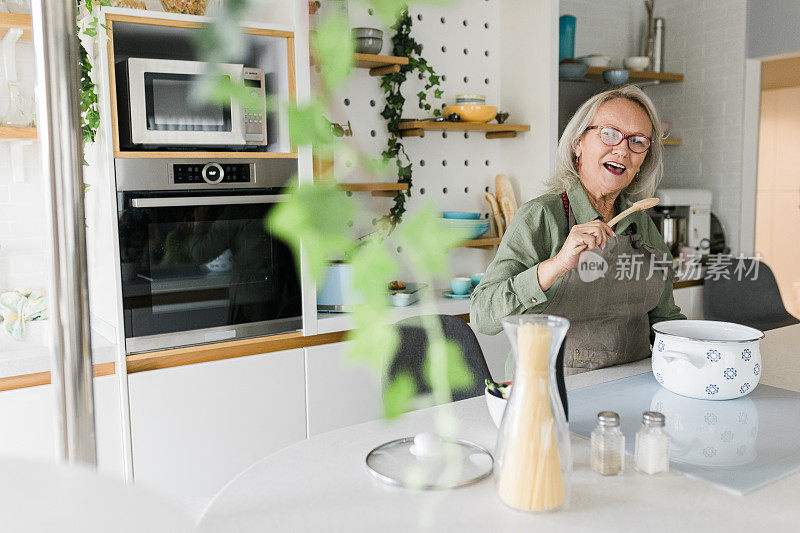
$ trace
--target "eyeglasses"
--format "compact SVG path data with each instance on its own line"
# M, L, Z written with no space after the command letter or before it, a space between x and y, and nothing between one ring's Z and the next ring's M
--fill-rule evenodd
M626 135L612 126L600 126L596 125L587 127L584 132L595 129L599 129L600 140L606 145L611 146L618 146L623 140L627 139L628 147L635 153L643 153L647 151L653 142L649 137L639 134Z

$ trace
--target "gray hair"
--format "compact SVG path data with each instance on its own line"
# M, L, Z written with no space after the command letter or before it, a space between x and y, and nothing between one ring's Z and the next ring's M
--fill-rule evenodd
M652 143L638 174L639 182L634 181L620 193L632 201L652 197L663 175L663 133L656 109L651 100L639 87L627 85L622 87L606 91L594 96L581 105L567 125L559 141L557 149L555 175L546 182L548 192L561 192L580 180L578 170L575 164L574 150L587 127L590 126L600 106L604 103L617 98L624 98L637 104L647 112L652 126Z

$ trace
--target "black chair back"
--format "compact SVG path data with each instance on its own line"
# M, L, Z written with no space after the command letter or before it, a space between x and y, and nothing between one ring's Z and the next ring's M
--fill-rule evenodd
M422 327L422 317L412 317L400 321L396 324L400 332L400 345L387 374L387 384L398 373L405 372L413 377L419 394L426 394L432 392L424 377L423 368L426 357L428 342L426 331ZM469 389L453 391L452 396L454 401L475 397L483 394L485 386L484 380L491 376L479 343L471 327L463 320L457 317L449 315L437 315L445 338L454 342L460 346L465 361L473 376L473 384Z
M771 270L766 264L755 259L743 259L733 258L732 263L721 268L719 279L705 279L703 289L703 313L705 319L738 323L764 331L799 323L799 320L786 311L774 276Z

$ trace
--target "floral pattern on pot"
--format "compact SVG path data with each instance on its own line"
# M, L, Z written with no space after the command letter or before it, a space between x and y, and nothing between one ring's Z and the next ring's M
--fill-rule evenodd
M717 385L713 384L708 384L705 390L707 394L712 395L716 394L719 392L719 388Z
M659 340L659 341L657 344L657 349L659 352L663 352L665 347L665 344L663 340Z
M707 447L703 449L703 455L708 458L714 457L717 453L717 452L716 448L712 447Z
M737 456L742 456L746 453L747 447L744 445L742 445L738 447L736 451Z
M718 362L721 358L721 355L719 351L715 349L710 349L707 353L707 358L710 362L714 363Z
M737 373L736 369L735 369L731 367L727 367L723 373L724 377L728 380L732 380L736 377Z
M710 425L714 425L718 422L718 418L716 414L712 412L710 412L705 414L704 419L707 425L712 426Z
M752 356L752 353L750 349L746 348L747 349L744 349L741 355L742 359L745 361L750 361Z
M732 432L729 430L725 430L720 436L721 441L725 442L729 442L733 441L734 436Z
M739 388L739 391L743 394L747 392L750 388L750 383L746 382Z
M663 377L660 373L656 373L655 376L658 382L663 385L664 381Z
M753 371L754 371L754 375L757 376L760 374L760 364L756 363L754 366Z

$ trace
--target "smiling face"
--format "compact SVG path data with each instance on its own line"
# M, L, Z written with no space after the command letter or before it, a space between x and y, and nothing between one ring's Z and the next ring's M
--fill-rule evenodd
M575 155L580 158L579 175L584 188L598 196L617 195L631 183L644 161L648 152L636 153L629 149L627 139L615 146L609 146L603 143L598 128L587 131L583 134L574 150ZM646 111L636 103L624 98L617 98L603 103L598 109L591 126L612 126L626 135L639 134L652 137L652 125Z

